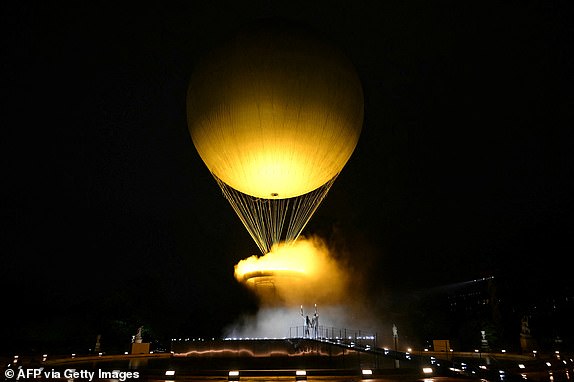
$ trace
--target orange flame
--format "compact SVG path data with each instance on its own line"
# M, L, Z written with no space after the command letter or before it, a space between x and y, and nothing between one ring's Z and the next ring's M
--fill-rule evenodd
M322 240L316 238L312 239L300 238L295 243L275 245L270 252L263 256L252 256L239 262L235 267L235 276L238 281L244 283L255 290L259 297L269 302L270 298L288 305L313 302L338 302L347 283L347 278L340 266L330 255L327 247Z

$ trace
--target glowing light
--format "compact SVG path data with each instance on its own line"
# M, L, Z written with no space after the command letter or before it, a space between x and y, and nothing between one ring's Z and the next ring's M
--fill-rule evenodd
M520 369L524 369L525 367L525 365L523 364L518 364L518 366Z
M430 367L424 367L422 370L424 374L429 374L433 373L433 369Z
M296 370L296 376L306 376L306 371L304 370Z
M195 147L210 171L228 185L246 194L261 198L279 197L286 198L304 194L317 188L331 179L340 172L354 150L361 131L364 113L362 87L355 70L346 57L311 34L304 34L292 27L275 25L270 29L265 28L245 29L241 38L236 38L207 55L191 76L187 97L188 127Z
M368 369L363 369L362 371L362 375L370 375L374 374L372 372L372 370Z
M233 371L229 371L228 376L232 377L236 377L239 376L239 371L235 370L231 370Z
M274 23L274 28L245 29L241 38L235 38L206 55L191 76L187 96L188 127L195 148L221 188L224 194L263 253L268 252L272 245L282 240L296 240L354 151L362 128L364 112L364 101L361 83L353 66L342 53L314 36L284 25L280 26ZM290 216L287 232L283 235L283 226L286 216ZM286 204L273 202L291 200Z
M272 251L264 256L252 256L239 262L235 267L235 277L241 281L257 274L264 275L268 273L279 272L291 273L293 275L312 275L316 270L316 262L311 251L299 245L295 248L290 246L277 246L273 247Z
M166 372L165 370L165 375L168 376L173 376L175 375L175 371L173 370L167 370Z
M324 242L318 238L301 238L290 244L281 243L274 246L270 252L263 256L252 256L239 262L235 267L235 277L239 281L254 289L262 297L280 298L288 305L298 306L302 301L306 303L315 302L323 303L340 301L347 287L347 276L336 261L331 257L328 249ZM272 296L265 295L271 288ZM324 287L329 284L329 288Z

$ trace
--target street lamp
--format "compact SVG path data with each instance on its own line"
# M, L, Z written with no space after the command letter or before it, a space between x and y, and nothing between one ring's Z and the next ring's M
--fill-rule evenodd
M395 350L395 368L399 368L398 351L398 330L395 324L394 323L392 329L394 342Z

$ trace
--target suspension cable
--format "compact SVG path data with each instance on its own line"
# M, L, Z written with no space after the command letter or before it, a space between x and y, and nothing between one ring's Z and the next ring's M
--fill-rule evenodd
M333 178L322 186L310 192L300 196L284 199L266 199L254 197L243 193L227 185L216 176L212 174L220 187L224 195L263 254L268 253L274 245L282 241L287 244L295 242L329 191L337 176Z

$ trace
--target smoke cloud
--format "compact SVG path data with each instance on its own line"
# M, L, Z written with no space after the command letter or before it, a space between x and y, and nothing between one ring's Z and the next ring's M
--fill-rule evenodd
M225 337L276 338L302 335L302 329L306 315L312 317L316 308L320 318L319 326L330 335L340 336L339 330L344 328L374 333L380 324L371 308L372 304L365 298L361 290L359 279L342 259L336 257L322 238L316 236L307 238L303 237L289 245L283 244L273 247L269 253L263 256L252 256L239 262L235 267L235 276L239 282L245 283L259 298L259 310L255 315L243 316L225 331Z

